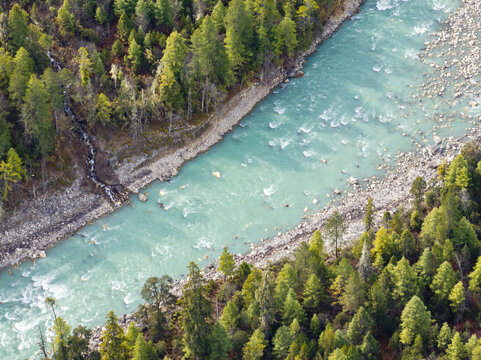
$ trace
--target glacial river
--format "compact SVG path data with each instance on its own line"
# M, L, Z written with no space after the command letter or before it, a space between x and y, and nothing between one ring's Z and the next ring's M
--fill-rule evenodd
M411 99L430 67L417 59L417 54L450 11L460 4L458 0L367 0L360 14L349 21L308 60L304 70L305 76L277 89L214 148L185 165L171 182L155 183L145 189L150 200L143 204L134 196L130 205L80 230L78 234L60 243L47 252L47 257L33 264L29 262L0 274L0 359L22 359L33 356L37 351L39 328L44 332L52 325L51 316L43 301L49 295L57 299L57 310L71 325L101 326L108 311L114 309L118 315L134 310L141 301L140 290L146 278L166 274L176 278L186 274L186 266L192 260L204 265L220 254L224 245L234 253L245 252L251 244L295 226L306 212L317 211L328 202L334 189L345 190L350 176L360 179L383 174L377 167L387 161L393 163L397 152L413 150L417 144L433 144L433 131L441 136L461 135L470 124L459 116L454 116L448 127L441 128L430 116L435 106L442 112L462 111L466 103L450 109L433 99L419 104ZM164 204L165 210L158 207L158 199ZM220 172L220 178L213 176L212 172Z

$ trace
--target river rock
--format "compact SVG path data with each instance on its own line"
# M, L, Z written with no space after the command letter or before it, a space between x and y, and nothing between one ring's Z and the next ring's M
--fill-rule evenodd
M46 252L42 250L43 251L40 251L38 255L39 255L40 258L46 258Z
M211 173L213 174L212 175L217 178L221 178L221 175L219 171L215 171Z
M347 180L350 185L356 185L358 184L358 180L355 178L351 176L352 177L347 178L349 179Z
M138 197L141 202L146 202L148 198L147 197L145 194L141 193L139 193Z

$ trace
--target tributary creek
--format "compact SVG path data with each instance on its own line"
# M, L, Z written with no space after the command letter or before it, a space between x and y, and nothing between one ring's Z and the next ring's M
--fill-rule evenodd
M329 201L334 189L345 190L350 176L360 179L383 174L377 167L387 161L393 163L397 152L414 150L417 144L433 144L434 132L440 136L459 136L472 124L459 115L467 104L462 102L453 108L433 98L420 103L411 99L430 67L417 59L417 54L450 11L460 4L458 0L367 0L360 13L349 21L308 60L304 70L305 76L277 89L216 146L184 166L171 182L155 183L143 190L150 199L143 204L134 196L130 204L84 228L76 235L63 241L47 252L47 258L0 273L0 359L24 359L38 352L39 327L44 333L52 324L51 314L43 302L48 295L56 298L58 313L74 326L81 324L91 327L104 324L104 316L112 309L119 315L134 310L141 301L140 290L147 277L167 274L175 278L183 276L190 260L204 265L220 254L224 245L233 253L245 252L251 244L295 226L306 212L318 211ZM442 128L432 117L435 108L453 116L443 123L450 126ZM163 202L164 208L159 208L157 201ZM212 175L219 171L220 178Z

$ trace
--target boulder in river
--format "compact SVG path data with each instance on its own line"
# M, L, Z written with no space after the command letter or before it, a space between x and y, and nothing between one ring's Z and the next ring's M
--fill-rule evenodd
M141 202L146 202L148 198L147 197L145 194L141 193L139 193L138 197Z
M212 175L217 178L221 178L221 175L219 171L215 171L211 173L213 174Z

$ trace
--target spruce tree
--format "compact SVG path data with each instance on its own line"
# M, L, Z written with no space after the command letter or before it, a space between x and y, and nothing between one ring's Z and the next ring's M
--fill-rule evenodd
M288 326L283 325L278 328L272 342L273 344L273 351L277 359L285 359L288 353L289 349L292 339L289 328Z
M292 288L296 282L296 275L294 270L291 264L288 262L283 265L283 266L277 277L275 292L278 299L281 303L284 303L285 299L290 288Z
M399 306L403 306L407 301L411 299L413 295L417 293L418 289L417 282L417 275L414 269L409 265L409 261L403 257L394 268L393 271L394 289L393 293L394 299L398 301Z
M64 0L62 6L59 8L57 18L57 24L59 25L60 31L62 36L72 36L74 32L75 28L75 20L74 16L71 12L71 8L68 0Z
M477 261L475 266L472 272L468 275L469 279L469 290L473 292L478 293L481 291L481 256L480 256Z
M228 354L232 349L232 343L230 337L225 329L220 322L216 322L213 326L210 334L208 340L209 347L209 351L208 360L222 360L228 358Z
M112 108L110 101L104 93L100 93L100 94L96 96L95 105L96 114L95 118L97 122L99 122L104 126L105 126L110 123Z
M441 328L437 338L437 346L439 350L444 351L445 351L452 340L452 333L451 329L448 324L448 323L445 322Z
M371 196L368 200L366 207L366 212L364 220L363 219L365 226L365 230L368 234L372 228L374 224L374 202L372 197Z
M233 301L231 299L226 305L223 310L222 315L220 320L222 324L227 330L232 335L237 327L237 326L239 319L239 311Z
M356 345L360 344L366 334L373 329L374 322L366 310L361 306L353 317L350 323L348 328L347 335L352 344Z
M264 353L264 349L266 346L266 341L263 333L261 329L257 329L250 338L248 342L244 345L243 350L243 360L258 360L263 358Z
M446 261L438 268L436 275L435 275L431 284L431 288L436 295L440 303L447 301L450 293L454 286L456 282L456 276L451 264Z
M290 289L286 297L283 307L282 314L282 318L285 324L290 324L295 318L302 324L305 320L305 314L298 300L296 295L292 289Z
M90 83L90 77L92 62L90 58L89 59L89 54L87 50L83 47L79 47L78 52L77 61L79 65L79 73L81 81L81 85L86 88L89 83Z
M21 47L25 47L27 43L27 39L28 31L27 23L28 15L26 11L21 8L18 4L14 4L8 14L8 30L9 42L14 51Z
M218 32L222 32L225 28L225 22L224 24L226 13L226 9L222 1L223 0L219 0L214 7L211 15L214 23Z
M328 239L330 239L335 248L336 260L338 257L338 244L342 239L342 237L346 229L345 225L344 225L342 217L337 210L328 218L325 227L325 231Z
M464 286L462 282L463 281L459 281L452 289L449 295L449 299L451 307L455 313L461 314L462 315L464 311L465 303L466 298L464 292Z
M323 289L319 279L315 274L311 274L308 280L305 284L303 294L303 307L310 312L314 310L319 307Z
M415 207L419 214L420 212L421 214L421 205L425 189L427 184L424 178L420 176L418 176L413 182L411 186L410 192L414 197L414 203Z
M363 341L361 345L361 350L366 360L372 360L379 359L379 355L381 354L381 348L378 342L372 335L370 330L369 330L364 337Z
M123 12L122 12L117 25L117 32L119 36L123 41L127 41L129 36L132 29L132 25L130 19L125 11Z
M10 76L8 91L9 91L10 97L19 109L27 89L27 83L29 82L31 75L33 71L33 62L28 53L23 47L20 47L17 52L13 61L13 71Z
M100 338L101 341L99 346L101 355L103 360L122 360L126 359L126 350L124 344L125 337L123 329L119 326L117 318L112 310L110 311L106 318L107 318L107 322L104 330Z
M453 336L451 344L448 347L448 348L446 352L446 359L451 360L460 360L465 358L465 347L461 338L460 334L457 331Z

